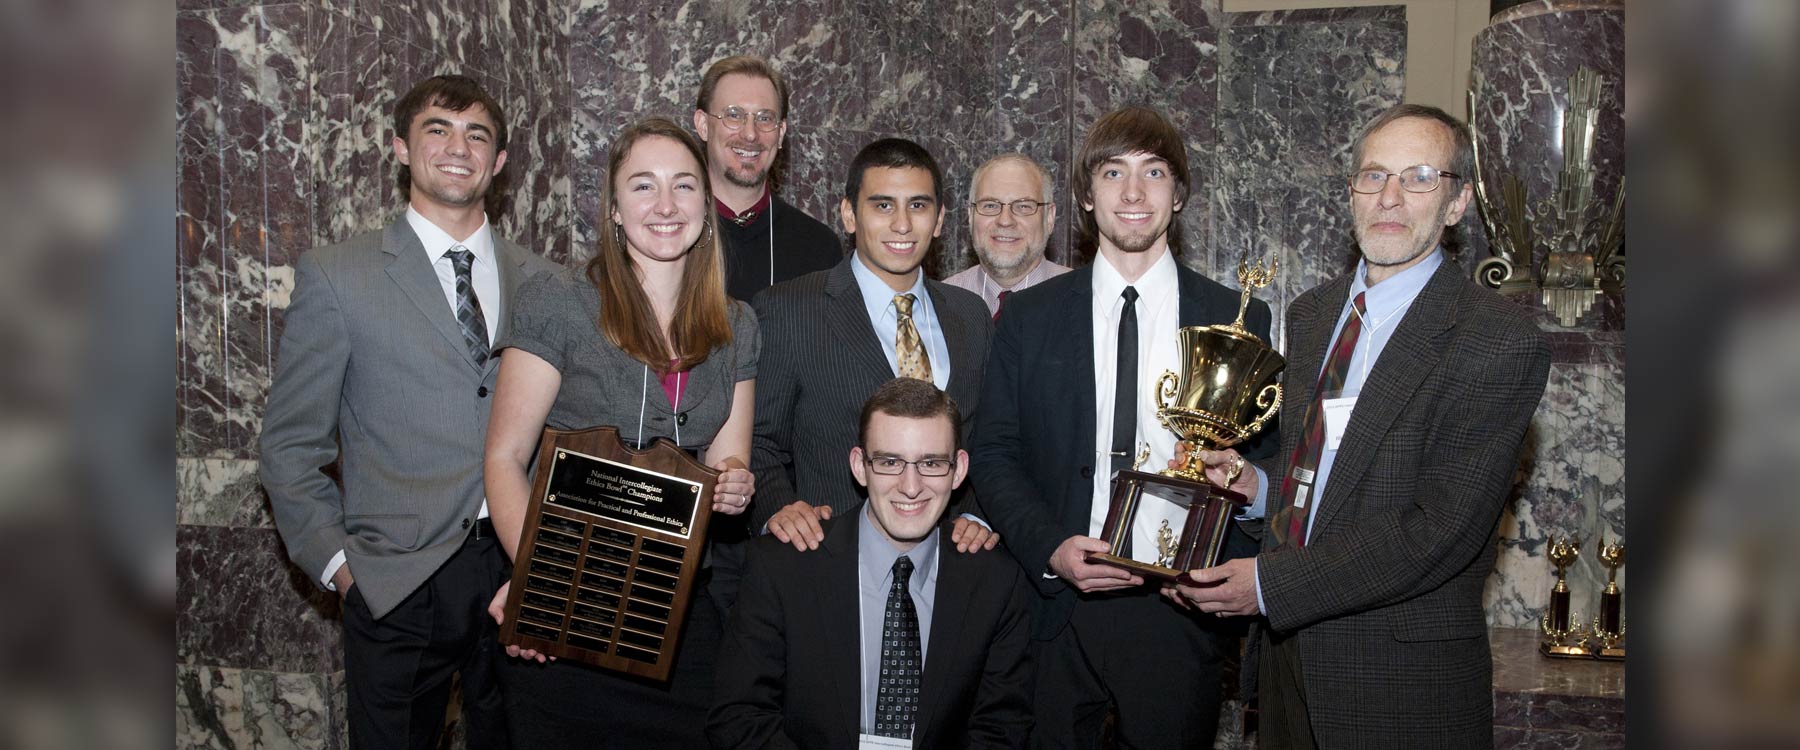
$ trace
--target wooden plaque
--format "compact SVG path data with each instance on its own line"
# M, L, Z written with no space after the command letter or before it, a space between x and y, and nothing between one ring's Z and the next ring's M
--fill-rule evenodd
M1109 553L1091 554L1088 559L1125 568L1153 579L1193 583L1186 575L1188 571L1217 566L1224 541L1229 532L1234 510L1245 502L1242 494L1200 481L1134 470L1121 470L1114 477L1111 501L1101 536L1116 551L1124 545L1139 507L1147 496L1151 501L1173 503L1186 509L1186 519L1175 542L1172 565L1166 566Z
M701 564L717 471L704 466L667 439L659 438L643 451L624 446L615 427L602 427L572 432L546 429L539 447L538 462L499 637L501 642L623 673L666 682L672 670L685 616Z

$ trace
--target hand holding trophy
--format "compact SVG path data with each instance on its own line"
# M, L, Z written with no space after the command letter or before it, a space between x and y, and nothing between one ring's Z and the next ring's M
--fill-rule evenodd
M1143 498L1172 503L1186 509L1186 519L1178 535L1165 523L1155 542L1156 560L1146 561L1108 552L1089 556L1091 562L1113 564L1166 582L1180 579L1186 571L1215 566L1235 508L1247 502L1244 496L1227 488L1237 477L1231 476L1223 487L1209 481L1197 456L1199 450L1221 450L1238 444L1259 432L1280 409L1282 390L1276 380L1286 360L1243 326L1253 292L1273 282L1278 265L1273 259L1267 265L1240 263L1236 272L1241 292L1239 313L1232 324L1186 327L1179 330L1181 373L1165 371L1157 382L1158 421L1191 446L1185 467L1154 473L1122 469L1114 476L1111 503L1101 536L1115 551L1124 550Z

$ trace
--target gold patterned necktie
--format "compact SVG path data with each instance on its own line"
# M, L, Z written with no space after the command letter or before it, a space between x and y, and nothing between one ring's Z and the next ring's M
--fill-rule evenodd
M932 376L929 358L912 319L912 313L915 297L911 294L899 294L893 299L898 313L898 321L896 341L896 359L898 366L898 375L932 382Z

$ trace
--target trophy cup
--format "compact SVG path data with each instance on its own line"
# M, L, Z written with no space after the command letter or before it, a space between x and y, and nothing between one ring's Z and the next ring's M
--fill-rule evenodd
M1625 547L1622 543L1606 544L1602 540L1598 545L1598 558L1602 565L1608 569L1608 582L1601 596L1600 614L1595 617L1591 633L1596 643L1595 658L1608 660L1624 660L1626 651L1622 644L1626 630L1622 605L1622 593L1616 581L1617 571L1625 564Z
M1566 569L1579 558L1579 538L1552 538L1550 540L1548 556L1556 571L1557 581L1552 591L1550 606L1540 621L1540 629L1544 638L1539 649L1547 656L1558 658L1589 658L1584 627L1573 623L1576 619L1570 611L1570 593L1566 583Z
M1185 521L1178 533L1165 522L1157 531L1153 562L1113 553L1090 554L1088 560L1119 566L1158 580L1185 580L1186 571L1215 566L1235 508L1248 502L1242 494L1226 489L1237 478L1235 471L1223 487L1210 483L1197 456L1199 450L1217 450L1236 445L1257 433L1280 409L1282 387L1274 381L1286 364L1284 358L1243 327L1252 292L1272 283L1278 265L1272 261L1267 265L1240 263L1236 271L1242 295L1237 320L1227 325L1186 327L1179 330L1182 373L1164 372L1157 382L1158 421L1191 446L1185 468L1152 473L1131 469L1119 471L1114 477L1111 502L1101 536L1115 552L1124 550L1143 498L1147 496L1185 508ZM1138 465L1148 453L1140 451Z

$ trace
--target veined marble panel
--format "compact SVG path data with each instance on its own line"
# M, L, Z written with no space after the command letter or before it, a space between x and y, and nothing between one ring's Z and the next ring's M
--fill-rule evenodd
M253 460L206 458L176 458L177 491L177 523L182 525L273 528L267 498L262 491L258 477L258 462Z
M303 673L331 672L342 668L341 632L338 621L340 606L337 596L318 588L312 572L302 571L288 562L284 549L274 529L195 526L177 526L176 663Z
M348 725L341 711L334 710L333 681L327 674L292 673L185 665L178 665L175 674L175 747L183 749L276 747L324 750L348 747L338 731Z

